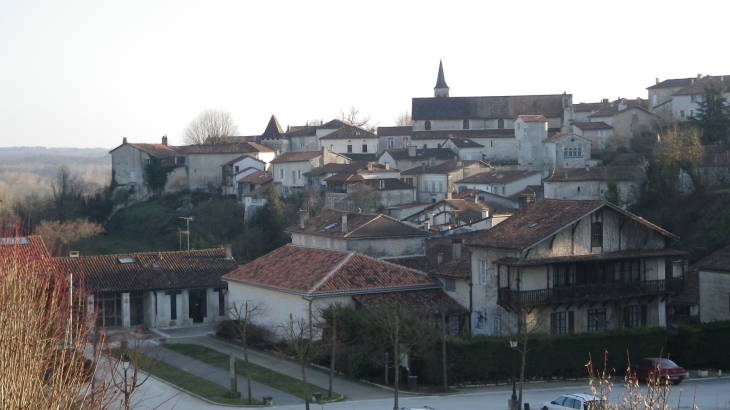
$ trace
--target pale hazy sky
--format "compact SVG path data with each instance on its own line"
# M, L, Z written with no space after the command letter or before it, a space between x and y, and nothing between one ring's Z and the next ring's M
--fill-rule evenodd
M200 112L209 108L230 110L242 135L261 134L273 113L283 126L304 124L307 119L333 119L341 109L354 105L384 126L393 125L397 115L411 106L411 97L432 97L439 60L443 58L446 80L453 96L573 93L575 103L647 95L645 88L662 79L694 76L699 73L717 75L730 74L730 55L727 50L729 1L506 1L259 1L80 1L0 0L0 146L96 147L113 148L126 136L130 142L157 142L167 133L171 144L179 143L183 128Z

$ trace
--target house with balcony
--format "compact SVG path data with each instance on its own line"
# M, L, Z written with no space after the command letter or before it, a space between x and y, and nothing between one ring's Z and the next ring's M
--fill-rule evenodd
M472 253L472 282L474 286L474 307L486 310L490 335L506 332L508 323L516 323L518 314L538 331L559 334L575 332L598 332L611 329L666 325L666 303L672 296L681 294L684 285L681 261L686 257L686 253L669 248L679 238L661 228L614 205L601 201L573 201L544 199L519 211L501 223L467 240L467 245Z

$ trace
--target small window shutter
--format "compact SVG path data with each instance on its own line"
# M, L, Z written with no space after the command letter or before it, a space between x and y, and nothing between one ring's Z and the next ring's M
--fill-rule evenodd
M624 310L623 321L624 319L623 327L629 327L630 325L630 310L629 306L624 306Z
M550 320L551 334L557 334L557 313L551 313L550 316Z
M641 305L641 326L647 326L647 305Z
M569 311L568 313L567 311L568 319L568 333L574 333L574 313L573 311Z

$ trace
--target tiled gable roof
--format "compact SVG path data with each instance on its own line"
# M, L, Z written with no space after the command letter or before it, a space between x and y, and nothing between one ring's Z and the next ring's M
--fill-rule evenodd
M680 78L678 79L669 79L662 81L656 84L646 88L650 90L653 89L670 88L683 87L690 84L694 78Z
M547 118L561 118L563 114L563 95L558 94L554 95L495 96L475 97L425 98L412 98L412 119L417 120L453 120L476 119L514 119L521 115L542 115ZM565 95L566 98L571 99L573 95Z
M366 166L366 164L359 162L354 162L349 164L331 163L326 164L322 166L314 168L304 174L307 176L318 176L327 174L332 173L355 173L359 170Z
M320 140L335 139L357 139L374 138L378 138L378 136L370 132L358 127L351 125L346 125L330 133L319 138Z
M153 144L141 143L127 143L127 145L146 153L151 156L157 158L161 159L183 153L185 147L178 147L161 144L151 143ZM119 148L118 147L113 150L110 153Z
M582 103L574 104L573 107L574 112L578 113L579 112L593 112L598 110L609 105L607 101L606 102L588 103Z
M491 170L493 171L482 172L465 178L455 182L456 183L470 183L483 184L500 183L504 184L509 183L540 174L542 173L539 171L515 170L511 171L503 171Z
M424 273L379 260L353 252L305 247L289 244L271 252L225 275L224 280L243 283L288 292L313 296L331 294L352 294L382 291L409 290L436 288L440 286Z
M349 212L345 212L329 209L310 219L307 227L302 229L298 224L290 226L286 229L287 232L308 234L321 236L351 238L403 237L416 236L428 236L428 233L399 220L382 214L368 214ZM347 215L347 231L343 233L341 225L343 215Z
M468 310L446 294L440 289L427 290L370 294L353 296L353 299L364 308L376 312L383 308L394 309L400 311L409 311L425 317L429 317L439 315L443 309L446 315L465 315L469 313Z
M270 162L271 163L279 163L298 162L309 161L322 155L322 151L304 151L300 152L288 152L281 155Z
M412 126L392 126L388 127L382 126L377 127L377 135L381 137L394 136L410 136L412 131Z
M361 162L372 162L377 160L377 153L347 153L341 155L346 158L352 161Z
M597 122L573 122L573 126L580 129L584 131L589 130L612 129L613 127L609 125L602 121Z
M646 173L643 166L622 166L620 167L599 167L587 168L554 168L548 177L543 180L546 182L585 181L607 181L611 180L618 181L642 181L646 179Z
M548 122L546 118L542 115L518 115L518 118L525 122L534 122L543 123Z
M459 130L442 130L420 131L413 131L412 136L412 140L446 140L450 138L467 138L471 139L476 138L515 138L515 133L514 129L481 129Z
M269 181L258 188L243 195L243 197L254 197L262 193L268 192L274 185L273 182Z
M336 174L324 179L324 181L331 182L354 182L363 181L364 179L363 177L357 174L345 173L338 173Z
M534 204L522 209L489 230L480 231L480 235L470 240L466 245L476 247L509 249L521 251L528 249L589 214L603 207L607 207L632 219L676 241L676 236L655 225L620 208L603 201L559 200L551 199L544 199Z
M384 150L395 160L402 160L415 159L413 160L434 158L439 159L453 159L457 156L451 149L445 148L427 148L425 149L416 149L416 155L411 157L408 149L390 149Z
M239 153L275 152L276 150L254 142L240 142L242 143L210 144L194 145L179 147L179 151L185 154L216 154Z
M290 137L312 136L316 135L317 127L313 126L304 126L296 128L291 127L289 131L285 132L283 135Z
M699 270L726 273L730 273L730 246L727 246L711 254L689 267L690 272Z
M341 128L345 126L354 126L354 124L352 124L343 120L338 119L334 119L330 121L328 121L328 122L317 127L317 128L324 129L337 129Z
M245 183L264 184L273 180L272 176L269 172L265 171L256 171L242 178L237 181L239 183Z
M725 93L730 92L730 76L705 76L699 79L695 79L689 84L674 93L673 96L689 95L696 94L704 94L705 90L705 87L714 82L719 82L723 87Z
M619 110L618 104L613 106L604 108L588 116L588 118L595 118L612 117L628 110L635 109L641 110L646 112L652 115L656 115L647 110L647 109L637 105L628 105L624 110Z
M581 139L590 141L589 139L573 133L568 134L564 133L556 133L543 140L543 143L553 143L565 138L569 137L574 138L579 138Z
M22 259L29 261L50 261L50 254L41 237L37 235L23 236L0 237L0 259L15 261Z
M84 275L87 288L94 292L123 292L180 289L225 286L225 282L221 281L221 276L239 267L233 258L227 260L224 249L167 252L158 252L127 254L54 258L54 262L69 272L77 272ZM127 264L119 261L128 261Z
M453 138L449 140L457 147L460 148L482 148L485 146L483 145L475 142L469 139L461 138Z
M261 163L264 164L266 163L254 157L249 154L244 154L222 165L231 165L244 159L244 158L248 158Z
M445 199L443 201L449 204L453 209L445 211L453 215L463 222L470 223L478 221L483 219L482 212L490 208L481 203L477 203L463 199Z

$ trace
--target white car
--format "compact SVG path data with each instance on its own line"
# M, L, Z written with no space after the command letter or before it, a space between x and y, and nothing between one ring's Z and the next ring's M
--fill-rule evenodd
M605 402L599 398L590 394L577 393L575 394L569 394L563 395L552 401L544 402L542 406L542 410L565 410L569 409L582 410L597 410L606 408Z

